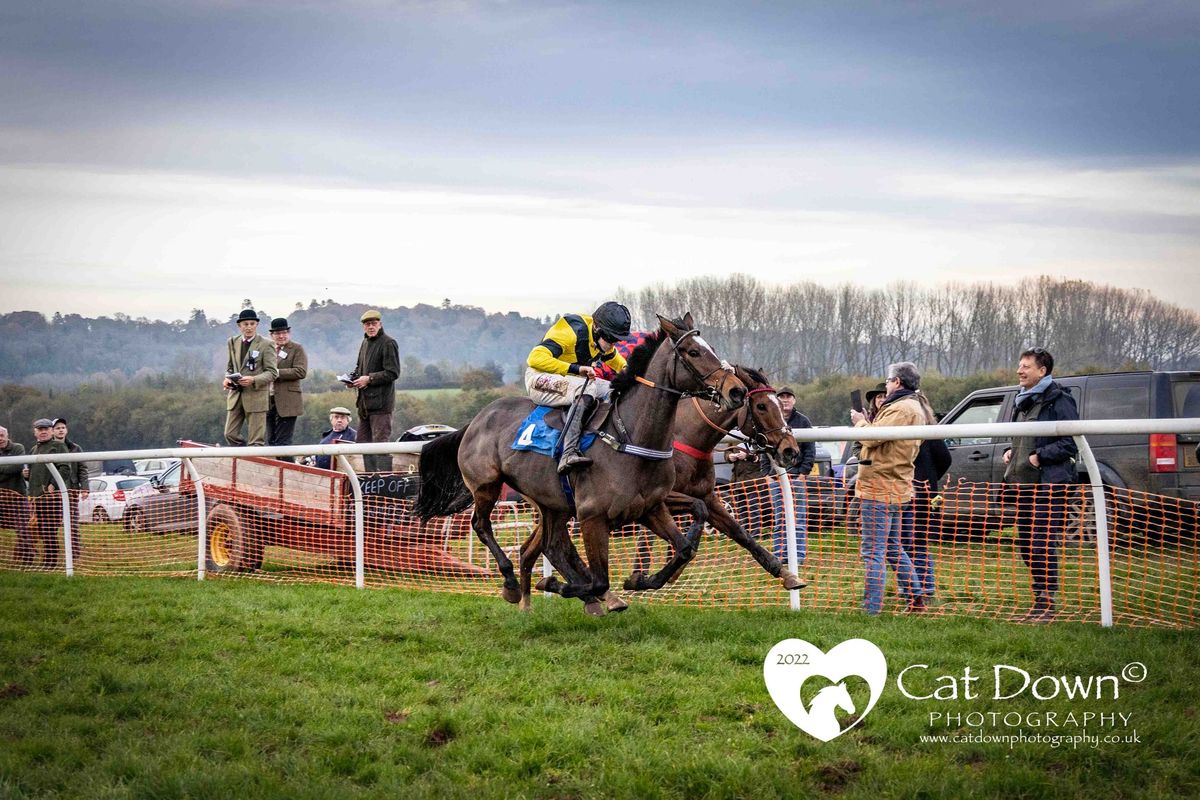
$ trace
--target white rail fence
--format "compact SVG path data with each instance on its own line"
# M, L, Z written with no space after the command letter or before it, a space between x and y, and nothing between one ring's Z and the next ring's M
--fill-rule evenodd
M1099 420L1060 422L1003 423L866 428L836 427L794 430L798 441L879 441L883 440L1034 436L1073 437L1088 475L1095 511L1095 544L1102 626L1113 625L1112 575L1109 560L1108 504L1099 468L1087 437L1118 434L1200 434L1200 418L1177 419ZM204 580L206 571L207 525L204 483L194 463L198 459L327 455L335 458L339 470L348 477L354 503L355 585L364 588L364 501L357 474L347 457L353 455L387 455L419 453L425 442L267 447L186 447L21 456L0 458L0 464L47 464L62 499L62 524L66 575L73 576L71 499L65 483L55 464L102 460L179 458L193 483L197 496L197 580ZM776 467L776 482L782 499L787 561L791 570L799 569L795 507L790 481L783 479L785 471ZM800 609L799 592L792 590L790 604L792 609ZM544 561L544 574L549 574L549 563Z

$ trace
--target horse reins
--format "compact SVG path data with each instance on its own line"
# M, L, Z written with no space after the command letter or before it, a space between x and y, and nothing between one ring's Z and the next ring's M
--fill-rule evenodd
M635 376L636 383L680 397L691 397L694 401L699 397L707 397L719 406L723 401L720 389L724 387L725 382L732 373L732 367L724 361L707 375L702 375L691 362L681 357L679 346L686 339L699 333L699 329L691 329L670 344L674 354L671 372L672 384L680 362L702 384L706 386L706 391L679 390L671 386L662 386L641 376ZM599 437L615 450L653 460L665 460L673 457L674 449L658 450L647 448L631 443L631 438L620 416L618 396L613 403L612 419L618 435L614 437L603 431L596 432ZM719 387L708 386L707 380L718 371L723 371L727 374L722 379Z
M692 401L695 408L700 417L709 427L725 436L729 436L761 450L768 450L766 442L769 434L783 431L787 425L764 431L760 429L757 421L753 416L749 398L758 393L775 393L775 388L768 386L747 390L746 415L746 423L754 423L755 432L753 436L748 436L742 431L740 426L728 429L721 427L711 420L705 412L697 397L693 396ZM712 451L706 452L676 440L673 444L674 449L698 459L711 460ZM734 449L742 445L736 445L726 449Z

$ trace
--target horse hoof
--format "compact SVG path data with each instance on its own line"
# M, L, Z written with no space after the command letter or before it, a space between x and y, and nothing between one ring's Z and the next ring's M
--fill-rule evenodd
M781 581L785 589L790 590L796 590L804 588L809 584L790 571L784 570L780 576Z
M512 604L516 604L522 601L522 594L519 588L513 588L505 587L501 589L500 596L506 601Z
M534 588L539 591L547 591L547 587L551 579L548 575L538 580Z
M620 612L628 609L628 603L619 596L610 591L605 594L604 598L606 607L609 612Z
M586 604L584 609L587 614L592 616L599 617L605 616L607 612L603 604L598 601L591 601Z
M520 601L519 606L519 610L524 613L529 613L532 611L532 607L530 599L528 596L523 596Z
M637 591L643 586L646 579L645 573L640 571L635 571L626 578L623 584L623 588L630 591Z

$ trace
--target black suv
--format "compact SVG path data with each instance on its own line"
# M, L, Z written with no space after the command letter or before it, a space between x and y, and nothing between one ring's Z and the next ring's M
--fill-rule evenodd
M1197 523L1195 505L1156 500L1152 495L1200 502L1200 465L1196 456L1200 434L1119 435L1087 436L1106 486L1128 489L1133 493L1109 493L1116 502L1113 518L1118 537L1172 538L1180 534L1194 535ZM1200 417L1200 372L1156 372L1144 371L1055 377L1074 397L1082 420ZM1005 470L1002 453L1010 446L1010 437L955 438L951 429L946 439L954 459L944 482L943 531L953 527L960 533L994 530L1011 522L1014 509L1004 503L1000 488ZM948 426L1010 421L1017 385L973 391L945 416L942 423ZM1073 521L1075 537L1087 537L1089 522L1078 510ZM1076 464L1081 483L1090 481L1081 458Z

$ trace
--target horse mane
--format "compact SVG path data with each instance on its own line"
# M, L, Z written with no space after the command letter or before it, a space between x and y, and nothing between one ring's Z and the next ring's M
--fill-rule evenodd
M611 383L611 391L618 394L624 393L637 384L635 379L644 375L653 357L659 348L668 337L659 329L647 335L642 343L633 350L628 359L625 369L616 375ZM675 323L682 327L682 321Z
M744 371L751 380L763 387L769 387L771 384L764 374L758 369L741 365L737 367Z

